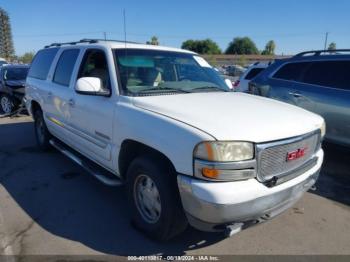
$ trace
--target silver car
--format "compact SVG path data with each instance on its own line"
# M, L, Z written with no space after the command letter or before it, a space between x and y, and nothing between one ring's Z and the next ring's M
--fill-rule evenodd
M267 97L289 103L319 114L325 118L327 126L327 131L325 139L331 142L350 147L350 50L344 49L340 50L326 51L328 50L303 52L289 59L281 60L277 61L267 69L250 82L249 89L250 93Z

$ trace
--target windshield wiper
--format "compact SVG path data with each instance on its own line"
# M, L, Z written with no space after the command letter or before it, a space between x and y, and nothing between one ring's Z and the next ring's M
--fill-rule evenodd
M215 86L204 86L202 87L198 87L191 89L191 91L196 90L216 90L224 92L228 92L229 91L222 88Z
M141 93L151 91L168 91L182 93L191 93L191 92L186 90L174 88L166 87L152 87L154 88L149 88L141 90L138 92Z

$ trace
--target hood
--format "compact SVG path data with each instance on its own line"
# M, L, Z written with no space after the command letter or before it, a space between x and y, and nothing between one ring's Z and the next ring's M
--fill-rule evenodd
M232 140L249 141L258 143L288 138L308 133L320 128L323 122L323 118L315 114L295 106L270 99L242 93L210 92L212 93L194 93L186 94L136 97L132 100L135 106L141 108L161 114L185 123L204 131L218 140Z
M25 80L6 80L5 82L7 86L12 87L18 87L16 88L24 87L25 85Z

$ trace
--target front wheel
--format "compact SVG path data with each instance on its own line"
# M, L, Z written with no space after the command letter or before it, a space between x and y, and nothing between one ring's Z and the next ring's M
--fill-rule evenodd
M49 142L51 138L52 137L47 128L46 124L44 120L42 111L38 109L34 112L34 126L36 139L38 147L42 150L45 151L49 150L51 147Z
M137 157L131 164L127 173L127 188L129 204L131 211L131 217L133 224L151 238L161 241L167 240L179 234L184 231L187 225L187 220L183 211L177 187L176 177L172 173L171 168L163 164L165 162L155 157L144 157Z

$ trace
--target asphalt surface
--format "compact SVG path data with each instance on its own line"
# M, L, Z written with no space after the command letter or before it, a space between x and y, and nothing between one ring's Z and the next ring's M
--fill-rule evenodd
M350 153L346 150L332 146L326 146L326 160L315 192L309 192L292 208L273 220L246 230L228 239L223 238L222 234L204 233L190 228L182 235L167 243L154 242L145 237L129 224L128 209L123 188L111 188L101 184L76 165L55 150L49 153L43 153L36 149L32 122L28 116L12 119L0 119L0 254L31 255L35 254L54 255L86 255L93 254L134 255L171 254L175 255L194 254L218 255L235 254L350 254Z

